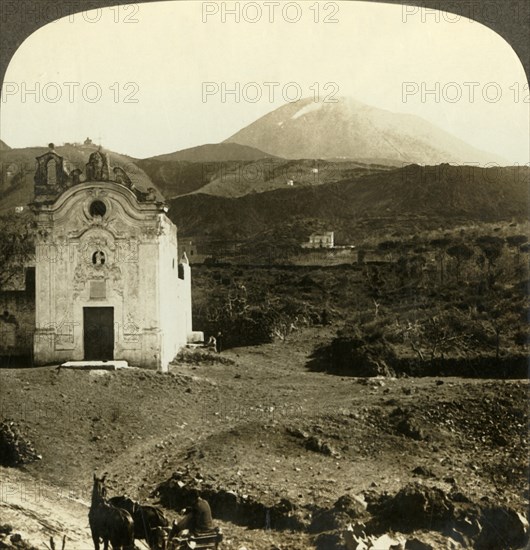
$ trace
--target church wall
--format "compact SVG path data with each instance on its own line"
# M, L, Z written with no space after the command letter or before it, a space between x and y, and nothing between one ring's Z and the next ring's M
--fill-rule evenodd
M130 365L165 370L180 348L186 344L191 328L191 276L189 265L179 265L176 229L152 193L138 193L125 174L118 173L119 181L108 181L108 175L97 173L99 164L90 167L100 180L80 183L79 178L70 185L62 181L50 188L44 174L36 179L36 201L33 206L38 228L36 242L36 274L34 358L36 364L58 363L70 360L87 360L87 349L92 360L101 354L118 360L126 360ZM63 160L52 151L41 158L41 164L50 156L56 163ZM93 329L87 332L84 322ZM50 194L56 197L49 201Z
M161 216L161 225L159 267L159 280L158 297L160 305L160 322L162 334L162 370L167 370L169 364L175 357L180 347L184 346L187 341L187 333L185 321L185 313L179 299L178 287L179 283L178 272L178 251L176 233L176 228L165 216Z
M160 368L161 362L161 334L159 322L158 280L159 272L158 263L159 254L157 242L154 240L150 242L142 242L139 246L139 257L138 284L129 295L127 300L129 311L138 321L140 341L140 348L133 353L129 352L124 358L133 365L156 369Z
M160 245L158 235L158 214L151 215L147 220L128 220L119 197L108 197L112 202L113 216L118 218L114 228L95 224L87 228L77 226L70 221L82 219L82 208L88 200L82 196L70 202L66 211L59 215L44 242L37 244L37 317L38 337L35 344L35 354L37 363L50 363L69 360L81 360L85 359L83 316L83 307L112 307L114 316L114 358L127 360L130 364L150 368L161 368L162 334L160 319L160 302L158 298ZM68 252L51 262L45 249L64 241L60 248ZM95 281L105 285L104 297L96 298L91 295L91 285ZM91 257L97 250L105 256L105 265L95 267ZM78 238L70 236L76 233L75 228L83 234Z
M179 310L181 313L181 322L186 328L186 332L189 338L192 331L192 304L191 281L191 269L189 264L181 262L179 266L184 278L183 279L179 278L178 281L177 291L178 291Z
M118 248L111 235L100 230L89 229L80 240L72 239L63 243L60 247L61 253L56 259L51 260L46 252L56 242L60 241L60 233L51 232L48 242L37 244L37 272L35 357L37 364L55 363L70 360L82 360L84 356L84 307L113 307L114 313L115 353L122 353L121 342L124 329L124 318L123 295L128 286L126 272L123 278L123 270L118 267ZM108 268L96 274L91 259L94 249L100 250L105 254ZM98 298L93 296L92 281L101 282L105 284L105 296ZM101 240L104 244L91 244ZM119 277L116 271L116 266L120 272Z

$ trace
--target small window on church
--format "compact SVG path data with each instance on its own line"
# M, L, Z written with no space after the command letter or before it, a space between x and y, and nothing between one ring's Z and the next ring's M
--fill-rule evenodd
M184 266L181 264L179 264L178 267L178 278L184 280L185 278Z
M102 217L104 216L106 212L106 208L105 204L101 201L100 200L96 200L91 203L90 207L89 212L92 217L96 217L97 216Z
M92 263L97 266L100 265L104 265L105 263L105 253L101 251L97 251L93 253L92 258Z

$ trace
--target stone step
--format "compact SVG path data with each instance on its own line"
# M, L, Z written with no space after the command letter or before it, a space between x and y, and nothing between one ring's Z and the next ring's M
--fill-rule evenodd
M201 345L204 341L204 333L201 331L191 331L193 332L189 332L187 336L187 340L188 344L197 344L201 343Z
M105 361L91 360L89 361L69 361L61 364L59 368L73 369L86 370L116 370L126 368L130 368L127 361L121 360L113 360Z
M193 349L204 348L204 344L202 342L192 343L188 342L185 347L188 349Z

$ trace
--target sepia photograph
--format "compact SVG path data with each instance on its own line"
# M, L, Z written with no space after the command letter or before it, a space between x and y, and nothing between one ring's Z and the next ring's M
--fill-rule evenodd
M523 550L530 547L529 389L530 131L529 49L530 7L526 0L399 1L315 0L240 1L0 0L0 549L29 550Z

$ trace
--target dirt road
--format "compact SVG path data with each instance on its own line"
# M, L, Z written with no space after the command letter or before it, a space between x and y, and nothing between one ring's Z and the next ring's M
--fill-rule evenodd
M45 548L45 544L49 543L50 536L54 536L56 541L60 540L65 533L69 542L66 548L87 549L93 549L88 522L88 504L64 490L36 478L26 472L10 468L0 468L1 482L0 489L1 493L0 502L0 523L12 525L22 537L40 548Z
M527 475L527 381L414 378L359 379L339 377L312 370L314 349L334 336L334 327L303 329L291 335L287 341L223 352L224 362L175 365L167 375L141 370L110 373L59 371L53 368L0 370L3 416L14 421L43 457L22 470L2 469L1 523L10 522L24 537L43 548L50 535L66 534L71 542L67 550L91 549L87 516L93 470L108 472L110 495L126 493L141 500L156 501L155 488L183 468L201 475L214 491L243 495L267 507L284 499L301 511L309 506L329 507L342 495L394 494L409 482L422 482L448 493L462 494L474 502L486 501L523 510L528 506ZM221 521L227 534L226 548L261 550L311 548L305 532L267 531L266 516L260 529L246 530L243 517Z

